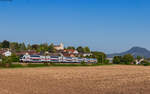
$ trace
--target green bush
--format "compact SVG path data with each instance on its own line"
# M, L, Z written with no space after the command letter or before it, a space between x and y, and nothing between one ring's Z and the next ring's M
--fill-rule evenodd
M4 67L10 67L12 64L12 59L9 55L9 57L4 57L6 56L2 57L2 61L1 66Z
M9 67L14 68L19 68L26 67L21 64L13 64Z
M86 62L82 61L81 64L82 65L86 65Z
M145 60L140 63L145 66L150 66L150 62L147 61Z
M113 64L121 64L122 62L122 56L115 56L113 59Z
M129 62L125 62L126 65L131 65L131 63Z
M12 62L19 62L19 56L16 56L16 54L12 54L11 56Z
M109 64L109 60L104 60L104 64Z

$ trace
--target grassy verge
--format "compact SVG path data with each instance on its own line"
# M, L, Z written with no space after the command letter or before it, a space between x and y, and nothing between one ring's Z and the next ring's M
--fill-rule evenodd
M50 66L47 64L27 64L26 68L27 67L41 67Z
M32 64L34 63L27 64L23 64L15 63L17 64L13 64L8 68L29 68L42 67L74 67L87 66L97 66L110 65L114 65L112 64L66 64L62 63L64 64L59 63L47 64L48 63L44 64L43 63L39 64ZM4 67L0 67L1 68L6 68Z
M22 68L27 67L21 64L13 64L8 68Z
M10 67L7 68L30 68L43 67L75 67L86 66L84 67L89 66L97 66L112 65L127 65L125 64L86 64L72 63L68 64L70 63L50 63L52 64L48 63L43 64L45 63L36 63L38 64L34 63L27 63L29 64L23 63L25 64L17 63L13 63L13 65L12 63ZM143 65L137 65L133 64L133 65L131 63L131 66L143 66ZM0 68L5 68L7 67L4 67L0 66ZM149 65L145 65L144 66L148 66Z

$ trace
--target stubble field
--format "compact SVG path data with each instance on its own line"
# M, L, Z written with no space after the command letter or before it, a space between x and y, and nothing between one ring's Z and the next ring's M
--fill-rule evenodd
M86 67L57 67L37 68L30 68L10 69L0 69L0 94L150 94L150 67L139 66L111 65L110 66L106 66Z

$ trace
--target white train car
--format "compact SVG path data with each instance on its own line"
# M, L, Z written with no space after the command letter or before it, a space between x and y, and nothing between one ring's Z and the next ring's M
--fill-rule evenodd
M42 56L36 55L31 55L30 58L30 62L37 63L43 62L42 61Z
M77 57L77 63L79 63L84 62L84 58Z
M97 63L97 59L93 58L84 58L84 62L89 63Z
M19 59L21 60L19 61L24 62L31 62L30 55L25 55Z
M51 62L51 57L49 56L43 56L45 57L44 61L47 62Z
M78 63L78 58L77 57L73 57L72 60L73 63Z
M55 63L60 62L62 61L60 56L50 56L50 62L57 62Z
M43 58L42 56L36 55L25 55L19 59L21 60L19 61L24 62L33 62L33 63L35 62L39 63L37 62L42 62Z
M33 55L25 55L19 59L21 60L19 61L24 62L28 62L37 63L48 62L61 63L61 62L64 63L79 63L83 62L90 63L96 63L97 61L97 59L91 58L86 58L74 57L70 57L56 56L47 56Z
M92 59L91 57L90 62L97 63L97 59L93 58Z
M62 62L65 63L73 63L73 58L71 57L63 57L63 58Z

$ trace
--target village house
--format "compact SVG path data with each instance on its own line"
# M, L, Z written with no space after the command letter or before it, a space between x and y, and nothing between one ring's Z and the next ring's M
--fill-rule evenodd
M83 55L84 57L89 56L93 55L91 54L93 53L83 53Z
M59 45L54 45L54 48L57 50L64 50L64 44L62 43Z
M76 55L72 53L62 52L64 53L62 53L64 57L76 57Z
M19 56L27 54L32 55L39 55L41 53L37 52L35 51L37 50L27 50L29 51L25 51L15 52L16 55Z
M2 55L7 56L7 57L12 55L12 52L8 50L9 51L7 51L3 53L2 54Z
M6 48L2 48L1 50L0 48L0 55L7 56L11 56L12 55L12 51L11 53L10 49Z
M65 49L64 52L66 52L70 54L78 54L80 53L76 50L72 49Z

